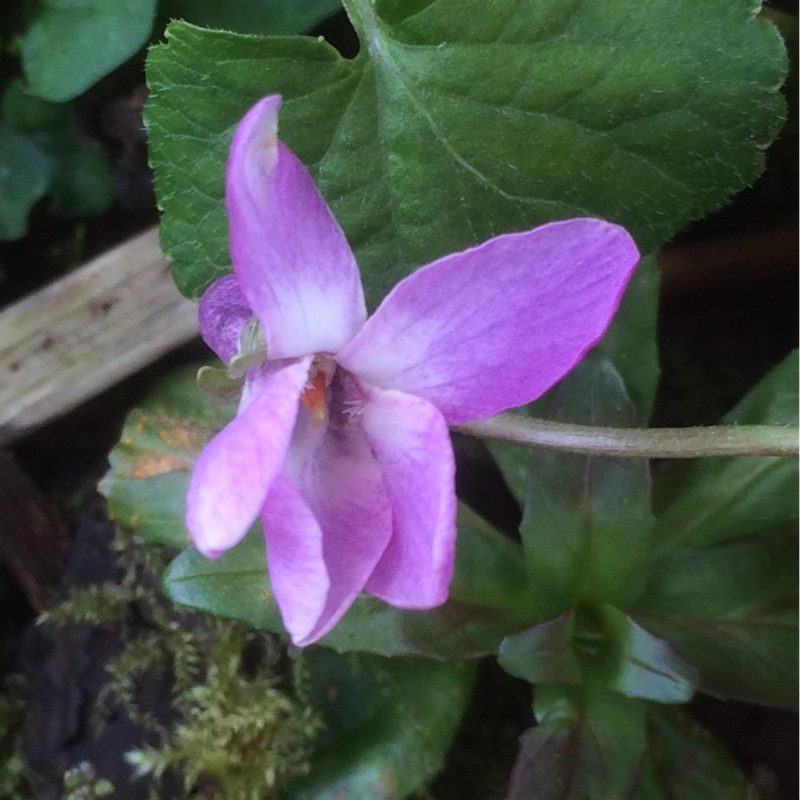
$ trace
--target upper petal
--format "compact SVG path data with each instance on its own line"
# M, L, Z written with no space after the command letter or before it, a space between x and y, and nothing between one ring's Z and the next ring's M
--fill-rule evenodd
M395 606L412 609L432 608L446 601L453 570L456 527L455 470L453 451L446 422L439 411L425 400L396 391L373 390L363 412L362 424L381 469L393 516L392 538L366 585L366 590Z
M330 584L323 556L323 533L316 518L298 491L282 474L275 478L265 501L261 516L266 542L267 561L271 588L280 609L284 624L296 645L301 645L310 636L324 613Z
M200 301L198 311L200 331L204 340L222 361L227 363L237 354L240 334L245 324L252 316L252 312L239 287L236 277L228 274L214 282L206 291Z
M240 122L232 143L226 175L226 200L229 214L231 257L241 290L264 329L271 358L288 358L316 352L335 352L353 336L366 318L365 305L357 267L345 237L300 161L277 138L277 114L282 99L275 94L258 102Z
M445 257L419 270L397 285L352 341L335 358L342 366L369 382L383 388L394 388L425 398L439 408L450 425L480 418L532 401L567 373L602 336L606 329L640 256L634 242L622 227L594 219L575 219L546 225L528 232L500 236L472 249Z
M300 395L305 386L310 364L310 357L285 366L261 368L258 381L251 381L239 413L202 451L193 470L187 496L186 525L193 542L199 551L208 557L217 557L241 540L257 517L272 482L283 466L296 417Z
M304 638L296 640L297 644L305 645L317 640L332 629L365 586L388 544L391 534L391 513L380 470L358 419L343 422L326 423L316 429L299 421L287 463L287 475L298 488L319 523L323 536L323 557L330 583L325 605L316 623ZM305 409L301 409L301 416L309 416Z

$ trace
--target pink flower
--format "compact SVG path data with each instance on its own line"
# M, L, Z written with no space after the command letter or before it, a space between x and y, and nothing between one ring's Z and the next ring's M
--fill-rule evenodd
M272 591L295 644L307 645L329 632L363 589L400 609L428 609L445 602L453 569L455 528L454 460L447 426L486 417L533 400L563 377L603 335L640 255L624 229L596 219L574 219L496 238L429 264L400 282L368 320L356 262L343 234L301 163L277 138L277 115L282 98L272 95L255 104L237 127L228 162L226 197L234 274L210 286L200 304L200 328L207 343L225 363L239 355L248 369L238 414L203 450L194 469L187 499L187 528L198 550L212 559L240 541L259 515L263 526Z

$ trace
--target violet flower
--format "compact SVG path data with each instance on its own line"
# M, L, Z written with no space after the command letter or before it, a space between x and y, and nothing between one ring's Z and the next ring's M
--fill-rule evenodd
M603 335L640 255L624 229L596 219L573 219L494 238L480 246L436 260L398 283L368 320L356 262L343 234L301 162L276 138L280 97L273 95L258 102L239 124L231 148L225 185L234 273L213 283L199 305L202 336L220 358L247 371L238 415L204 448L194 468L187 499L187 527L197 549L211 559L237 544L260 515L264 531L271 588L294 643L308 645L330 631L362 590L403 609L429 609L446 601L454 560L455 523L454 460L447 426L481 418L534 400L568 372Z

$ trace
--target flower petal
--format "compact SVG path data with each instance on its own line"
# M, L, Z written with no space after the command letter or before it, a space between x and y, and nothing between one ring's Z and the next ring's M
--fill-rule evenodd
M455 469L453 452L446 422L440 412L425 400L396 391L373 390L371 399L364 408L362 423L382 472L393 515L393 531L391 540L366 585L367 591L395 606L412 609L427 609L442 604L447 599L449 583L453 572L456 529Z
M282 474L273 481L261 514L266 543L267 559L271 588L280 609L284 623L295 644L301 645L311 633L323 614L330 585L323 557L323 534L316 518L295 487Z
M419 270L397 285L352 341L335 358L343 367L371 384L420 396L437 406L450 425L481 418L534 400L567 373L602 337L640 256L625 229L596 219L575 219L546 225L529 232L500 236L472 249L445 257Z
M271 358L289 358L317 352L336 352L353 336L367 316L357 267L345 237L300 161L277 138L277 114L282 99L275 94L258 102L239 123L232 144L227 168L226 195L229 216L231 257L241 290L260 321L265 334Z
M307 358L287 365L261 367L258 380L251 381L238 414L202 451L194 467L187 496L186 524L193 542L199 551L209 558L217 557L241 540L257 517L272 482L283 466L297 413L299 398L305 386L311 359Z
M213 283L204 294L200 301L198 311L200 331L204 341L226 365L237 354L241 330L253 314L239 287L235 276L227 275Z
M330 588L324 609L317 623L305 638L295 643L303 645L316 641L332 629L362 590L387 546L391 535L391 513L380 470L357 418L344 422L329 421L317 428L304 424L300 418L287 462L287 476L294 482L316 517L323 532L323 555L330 583ZM300 409L304 418L310 416L305 409Z

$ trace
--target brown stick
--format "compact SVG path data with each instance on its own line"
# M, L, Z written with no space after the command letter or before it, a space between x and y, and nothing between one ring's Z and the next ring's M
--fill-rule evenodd
M0 312L0 443L8 442L69 411L174 348L194 338L198 333L196 305L181 297L171 281L168 263L160 251L156 227L105 253L74 272Z

